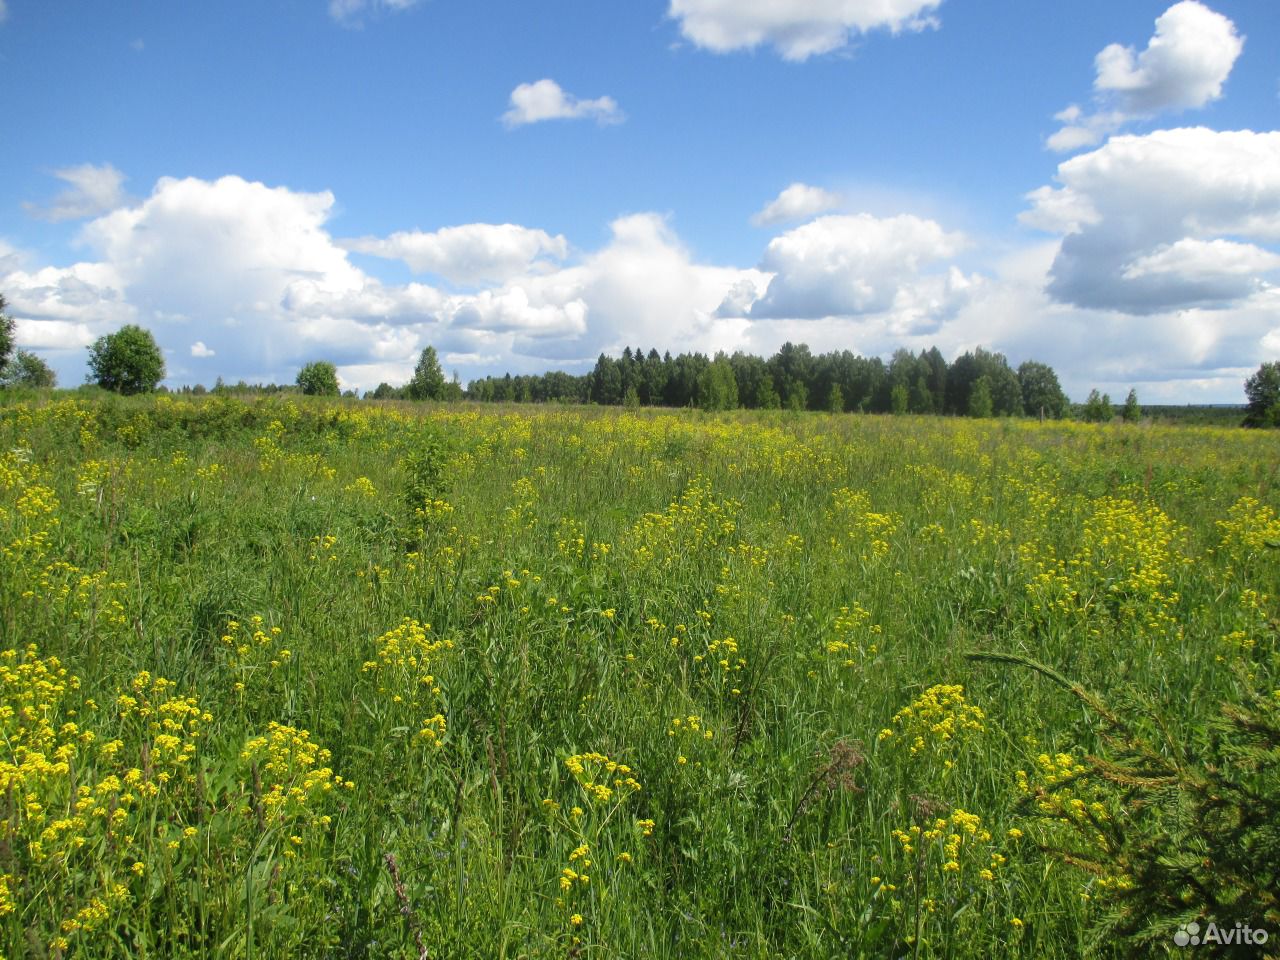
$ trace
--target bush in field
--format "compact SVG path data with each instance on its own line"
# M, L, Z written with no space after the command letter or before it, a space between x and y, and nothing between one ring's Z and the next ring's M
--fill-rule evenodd
M125 325L114 333L100 337L90 348L89 364L91 381L106 389L127 395L154 391L165 375L165 361L153 335L145 329L135 325Z
M46 389L56 386L56 374L39 356L24 350L18 350L16 354L0 371L0 386Z
M339 388L336 367L333 363L326 361L316 361L307 364L298 372L296 383L304 394L323 396L339 396Z

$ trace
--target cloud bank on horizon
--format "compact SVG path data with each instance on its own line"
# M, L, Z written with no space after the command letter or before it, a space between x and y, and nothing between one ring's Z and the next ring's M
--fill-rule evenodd
M125 323L140 323L157 334L173 384L235 380L289 382L300 365L321 357L337 363L343 385L363 389L408 380L420 349L429 344L465 376L583 367L624 347L771 353L787 340L878 355L936 345L949 355L980 345L1052 363L1076 396L1093 385L1138 384L1146 400L1233 399L1259 361L1280 358L1280 132L1190 125L1140 130L1156 118L1229 99L1228 81L1246 42L1235 22L1195 0L1182 0L1160 14L1144 49L1113 41L1094 59L1094 113L1071 107L1046 145L1067 154L1023 199L1010 239L998 241L945 210L867 211L855 201L857 170L798 170L767 193L740 194L732 218L765 232L737 258L706 256L697 229L689 239L679 207L643 205L607 218L600 240L514 217L418 226L402 221L383 231L346 235L344 198L331 189L306 190L236 173L157 177L145 197L131 197L122 186L133 171L102 160L50 168L64 188L20 201L31 223L73 224L72 257L59 264L12 229L0 233L0 288L17 320L18 345L47 355L72 384L88 343ZM667 15L695 51L667 55L772 58L792 73L832 67L866 34L947 30L938 3L914 0L814 0L804 3L671 0ZM571 127L585 145L623 115L612 96L582 100L547 78L512 89L500 133L518 155L525 127L555 119L596 121ZM328 14L347 26L377 15L417 16L431 5L405 0L330 0ZM636 125L660 125L663 116L640 105L630 111ZM473 105L493 125L493 108ZM726 174L742 161L724 157Z

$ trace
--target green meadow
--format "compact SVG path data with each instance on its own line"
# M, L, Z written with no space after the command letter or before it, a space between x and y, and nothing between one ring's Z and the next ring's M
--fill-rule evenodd
M1280 437L1266 430L916 417L323 402L309 398L97 398L12 398L0 406L0 945L4 957L1054 958L1181 955L1173 936L1188 923L1270 930L1270 945L1241 945L1243 957L1264 954L1280 942L1280 657L1277 653Z

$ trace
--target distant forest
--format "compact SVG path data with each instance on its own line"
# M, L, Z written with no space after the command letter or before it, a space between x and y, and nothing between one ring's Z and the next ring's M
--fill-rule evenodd
M1117 416L1131 421L1157 412L1160 418L1222 423L1238 418L1238 408L1177 407L1141 408L1132 389L1123 403L1113 407L1110 397L1093 390L1083 404L1073 404L1066 396L1052 366L1030 359L1013 368L1003 354L979 348L963 353L949 364L935 346L916 354L901 348L887 361L843 351L814 355L807 345L787 343L768 359L739 351L732 354L662 353L626 348L619 358L601 354L591 372L576 375L565 372L477 377L464 388L456 374L446 381L434 347L424 348L410 382L397 386L384 382L363 395L365 399L587 404L632 407L695 407L707 410L778 409L838 412L934 414L981 417L1024 416L1058 419L1068 416L1105 423ZM336 368L324 361L305 366L296 385L226 384L219 378L214 393L260 393L293 392L337 394ZM308 372L323 367L329 375L316 382ZM203 386L181 388L178 393L208 393Z
M979 416L1030 415L1060 418L1071 408L1052 367L1032 360L1014 370L1003 355L980 348L960 355L949 365L937 347L914 354L905 349L897 351L889 362L844 351L814 355L806 345L788 343L768 359L741 352L716 354L713 358L700 353L662 354L626 348L619 358L601 354L591 372L577 376L557 370L539 375L491 376L471 381L461 395L470 400L502 402L561 402L632 406L700 407L707 410L748 409L821 410L839 412L939 413ZM400 389L383 384L366 396L377 398L415 397L414 381Z

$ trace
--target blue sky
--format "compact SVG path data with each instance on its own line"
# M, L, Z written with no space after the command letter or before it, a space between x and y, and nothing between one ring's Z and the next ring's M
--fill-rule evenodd
M667 0L628 3L423 0L265 0L209 4L0 1L0 113L7 129L0 161L0 286L18 323L18 343L48 359L67 386L83 380L88 343L127 322L149 327L165 349L170 385L228 379L291 381L302 362L331 358L348 387L404 382L422 346L433 344L460 375L587 368L598 354L624 347L770 353L787 340L875 355L936 344L949 356L979 345L1052 363L1077 400L1095 386L1121 396L1132 385L1147 402L1240 401L1243 379L1264 360L1280 359L1280 19L1271 0L1045 4L972 0Z

